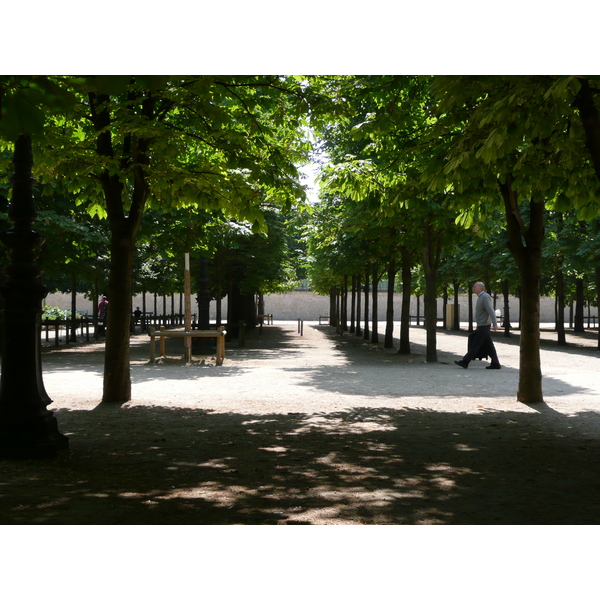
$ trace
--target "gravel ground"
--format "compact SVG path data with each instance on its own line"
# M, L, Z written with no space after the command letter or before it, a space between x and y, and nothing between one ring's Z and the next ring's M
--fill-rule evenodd
M518 382L518 334L507 339L499 332L493 335L503 368L498 371L485 370L486 362L475 362L465 371L452 363L466 352L467 332L438 332L438 363L426 364L424 329L411 328L412 355L402 355L348 334L339 337L331 327L304 322L304 335L299 336L296 322L277 322L247 336L245 347L228 344L224 366L216 367L209 357L184 365L181 340L169 340L166 360L150 365L148 336L132 337L132 401L123 406L102 405L103 343L43 349L44 380L61 432L69 436L70 450L44 461L0 461L0 524L14 524L592 524L600 523L600 484L597 471L600 454L600 386L597 332L568 337L569 346L558 349L553 331L542 333L542 362L545 403L529 406L515 402Z

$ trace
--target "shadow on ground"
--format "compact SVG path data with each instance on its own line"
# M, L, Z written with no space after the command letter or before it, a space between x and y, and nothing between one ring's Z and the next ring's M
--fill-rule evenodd
M397 353L398 340L393 349L385 349L382 343L376 344L348 334L341 336L331 327L321 327L321 331L344 360L342 365L325 365L318 367L288 367L286 371L302 373L302 385L329 392L357 395L396 398L401 402L403 397L425 397L434 398L471 397L493 398L516 397L519 380L519 370L504 365L500 371L485 370L489 362L475 360L466 370L454 365L454 360L461 357L438 349L438 363L426 363L426 346L411 341L411 355L401 355ZM545 374L543 382L545 398L590 393L586 387L573 385ZM452 335L464 337L467 346L467 332L451 332ZM518 340L511 339L511 343L518 345ZM586 352L578 351L579 356Z
M560 415L543 403L529 411L480 409L477 414L453 412L441 404L439 409L356 407L338 412L257 414L218 413L205 409L99 405L93 411L56 410L61 432L69 436L71 449L45 461L0 461L0 524L570 524L596 524L600 522L600 484L598 477L600 413L589 411L573 416ZM458 390L478 376L495 374L420 363L418 347L411 358L334 338L327 332L344 364L305 368L306 384L318 390L368 395L382 393L376 386L378 369L410 370L411 378L432 367L447 382L453 377ZM252 358L274 351L278 358L295 357L304 340L269 327L260 339L249 339L247 347L231 352L231 358L240 357L236 372L241 373ZM88 358L65 352L48 353L44 358L49 369L100 370L96 348ZM140 364L132 369L138 379L169 378L168 369ZM223 376L226 366L198 368L200 375ZM146 358L148 346L141 342L132 349L132 358ZM504 386L518 375L515 369L502 370ZM409 389L400 380L391 392L400 397ZM375 375L364 383L369 370L361 370L366 363ZM281 369L298 370L293 360Z
M393 524L596 524L600 522L600 483L597 476L600 444L580 426L599 428L600 415L592 412L547 423L553 412L544 405L536 412L484 411L477 415L425 410L360 409L316 415L296 414L250 415L212 413L206 410L101 406L92 411L56 411L63 432L70 437L71 450L47 461L0 461L0 524L46 523L51 524L316 524L320 523Z

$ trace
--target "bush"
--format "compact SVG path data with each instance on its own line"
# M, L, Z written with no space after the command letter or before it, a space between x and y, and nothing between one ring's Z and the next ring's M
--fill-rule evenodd
M71 311L61 309L55 306L52 307L45 305L42 312L42 319L55 320L69 320L71 317ZM83 313L77 310L76 314L76 318L83 318L87 317L87 312Z

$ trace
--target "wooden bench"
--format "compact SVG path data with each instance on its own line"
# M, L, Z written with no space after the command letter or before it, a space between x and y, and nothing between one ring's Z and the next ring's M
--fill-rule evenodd
M322 319L327 319L328 321L329 317L330 316L325 315L321 315L318 317L319 321L319 325L323 324L321 322Z
M150 339L150 362L155 363L155 345L156 337L160 338L160 355L165 357L165 338L170 337L191 338L195 337L204 338L216 338L216 366L222 365L225 357L225 340L226 332L224 327L220 327L216 330L195 330L187 332L185 331L166 331L163 326L159 332L152 328L149 333Z
M266 319L266 324L268 325L272 325L273 323L273 315L271 314L258 314L257 317L258 318Z

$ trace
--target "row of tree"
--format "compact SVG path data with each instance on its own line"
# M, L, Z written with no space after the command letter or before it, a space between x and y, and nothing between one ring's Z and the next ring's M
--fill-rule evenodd
M597 105L600 80L588 77L310 76L91 77L3 77L0 81L0 151L8 188L9 160L15 138L26 136L33 140L39 228L47 239L43 268L53 287L110 294L111 324L107 333L103 402L125 402L130 398L129 331L132 293L145 291L165 294L180 291L183 252L211 259L211 295L217 299L229 295L228 321L249 320L243 309L250 295L278 290L300 275L293 271L305 257L314 288L326 294L333 288L354 290L352 314L364 311L367 330L369 305L357 291L375 286L381 278L399 282L405 298L424 292L428 361L436 361L436 298L449 287L455 294L480 278L493 290L520 294L522 327L519 401L542 401L539 353L539 294L556 293L559 309L569 297L570 282L582 296L591 277L599 284L598 193L600 189L600 120ZM321 199L307 218L298 167L308 161L311 151L323 158ZM402 309L401 351L408 351L408 302ZM310 143L308 131L316 132L317 143ZM413 276L418 264L422 277ZM392 339L388 325L386 344Z
M308 111L306 87L300 78L277 76L162 76L8 77L0 79L0 142L7 182L12 168L8 162L15 141L25 136L33 141L35 176L38 183L38 226L48 241L43 263L48 275L86 282L84 289L104 290L110 296L110 323L106 339L103 402L125 403L131 396L129 341L131 307L134 279L142 289L149 279L166 287L177 278L173 259L193 250L210 254L218 268L213 283L221 288L234 282L241 294L257 286L247 262L261 263L263 287L276 286L281 279L279 269L288 253L281 231L284 213L305 197L296 167L306 162L309 148L305 133ZM102 281L108 264L108 282Z
M377 76L333 78L324 83L348 109L335 123L315 121L327 160L322 176L324 188L309 243L314 260L310 273L323 293L333 285L346 289L348 280L353 281L354 298L361 298L355 291L385 276L391 281L400 272L405 300L410 296L411 272L418 263L424 277L427 361L436 362L437 299L444 284L468 290L479 279L504 293L507 303L509 292L521 295L521 344L518 400L527 403L543 401L539 346L539 300L542 287L556 295L559 331L565 341L562 317L569 280L574 280L581 300L587 281L594 281L596 305L600 286L600 222L597 217L600 207L600 120L598 110L599 79L587 77L450 77ZM408 350L408 307L402 306L401 352Z

